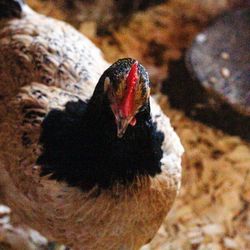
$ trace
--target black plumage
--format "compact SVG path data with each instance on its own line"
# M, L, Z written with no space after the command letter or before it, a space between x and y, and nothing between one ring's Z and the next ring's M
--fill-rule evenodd
M43 153L38 160L38 164L42 165L42 175L52 174L51 178L65 181L72 186L78 186L85 190L91 189L96 185L102 188L108 188L117 182L125 184L131 183L137 176L148 175L152 176L161 172L160 163L162 156L161 146L164 139L163 133L156 130L156 125L152 121L150 111L150 105L149 100L140 110L136 116L137 124L133 127L129 126L125 134L122 138L117 138L115 119L110 107L109 99L103 89L103 81L107 75L117 83L119 74L122 70L121 66L129 69L131 64L126 65L126 60L124 65L117 64L119 68L112 66L108 69L101 78L89 103L81 101L67 103L65 110L52 110L43 121L42 128L42 133L40 141L43 146ZM145 84L148 84L147 75L145 71L141 68L142 76L145 80Z

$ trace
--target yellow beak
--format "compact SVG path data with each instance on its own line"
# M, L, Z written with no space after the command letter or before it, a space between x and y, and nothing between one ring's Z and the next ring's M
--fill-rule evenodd
M117 126L117 134L118 138L122 138L125 133L128 126L131 120L130 118L118 118L117 120L116 118Z

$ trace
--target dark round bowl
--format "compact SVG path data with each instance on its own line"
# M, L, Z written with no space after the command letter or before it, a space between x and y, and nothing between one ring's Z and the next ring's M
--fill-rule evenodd
M236 111L250 117L250 8L239 10L225 14L216 19L212 24L201 33L197 35L191 47L187 52L186 57L187 68L193 77L211 94L217 97L216 99L232 106Z

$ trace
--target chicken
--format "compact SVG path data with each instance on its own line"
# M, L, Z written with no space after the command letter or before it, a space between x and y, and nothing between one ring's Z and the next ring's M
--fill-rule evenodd
M36 13L21 0L0 0L0 87L1 91L0 110L0 181L4 202L11 207L19 220L37 230L49 239L63 243L72 248L88 250L99 249L137 249L152 239L172 205L180 187L181 175L181 159L183 148L168 119L150 95L150 86L148 74L142 65L134 59L128 58L121 59L110 66L104 59L99 49L86 38L69 25Z

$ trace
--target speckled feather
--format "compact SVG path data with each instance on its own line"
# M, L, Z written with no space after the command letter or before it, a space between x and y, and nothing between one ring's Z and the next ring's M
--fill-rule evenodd
M22 222L27 224L39 231L50 239L58 241L76 249L137 249L153 237L173 203L180 186L181 174L181 157L183 150L178 137L173 130L168 119L162 112L157 104L151 98L151 107L152 119L157 124L157 129L164 133L164 140L162 145L163 157L161 161L162 172L154 177L145 176L137 179L129 186L125 186L117 184L110 189L100 191L96 187L86 193L76 187L69 187L67 183L52 180L47 176L40 177L40 168L36 163L37 158L41 155L41 146L39 140L41 133L41 123L48 112L55 108L63 110L67 102L81 100L87 102L91 97L100 76L108 65L97 48L86 38L70 26L64 23L36 14L26 6L22 6L22 14L20 19L12 18L0 20L0 87L1 91L0 104L0 182L6 203L12 208Z

